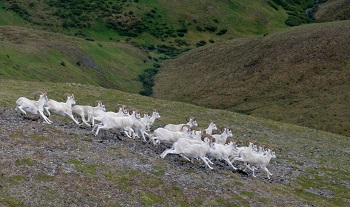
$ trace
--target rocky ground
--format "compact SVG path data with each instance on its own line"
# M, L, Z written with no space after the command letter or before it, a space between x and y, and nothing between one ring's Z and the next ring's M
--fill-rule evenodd
M273 175L269 181L264 173L259 170L255 179L250 172L234 171L222 161L214 161L214 170L209 170L200 160L192 164L176 155L168 155L165 159L157 158L169 146L163 145L156 147L149 143L145 143L140 140L133 140L113 133L109 131L101 131L97 137L91 136L91 128L83 126L78 126L68 119L51 117L55 124L49 125L34 117L24 118L12 109L0 109L0 165L0 205L7 206L162 206L269 206L281 205L298 206L306 205L310 203L293 192L299 185L295 182L299 176L306 174L306 169L311 167L318 168L317 163L311 161L303 164L287 161L293 159L297 156L308 156L306 155L295 155L291 150L280 147L276 149L277 159L271 161L269 168ZM307 190L314 195L332 198L334 192L327 189L311 187ZM349 181L344 181L343 185L349 188ZM241 167L239 163L235 163L236 167ZM279 160L282 153L284 158Z

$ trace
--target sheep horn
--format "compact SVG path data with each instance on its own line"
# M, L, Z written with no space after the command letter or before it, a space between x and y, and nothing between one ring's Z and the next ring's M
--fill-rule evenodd
M73 96L71 94L67 93L66 92L63 96L64 101L68 96Z
M34 99L37 99L37 95L45 94L41 91L36 91L34 94Z

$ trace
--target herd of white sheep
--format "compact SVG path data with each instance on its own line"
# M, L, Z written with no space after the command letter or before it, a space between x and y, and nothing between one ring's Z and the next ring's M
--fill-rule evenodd
M20 111L23 115L30 114L38 114L48 125L53 123L48 117L51 113L61 116L66 116L73 120L77 125L84 124L92 128L92 134L97 136L100 130L111 130L123 133L130 138L142 137L143 141L147 142L151 142L155 145L166 144L172 147L166 150L159 156L162 158L169 154L177 154L187 160L192 162L196 159L200 159L211 169L213 164L212 159L224 160L234 170L238 170L233 164L234 161L240 161L244 163L245 169L250 169L255 177L255 170L259 168L266 172L269 180L272 174L267 168L271 158L276 158L275 153L272 149L260 146L250 142L247 146L238 146L233 139L232 132L229 128L225 128L221 134L213 134L213 130L217 130L215 123L211 122L205 130L197 130L193 129L198 125L195 117L190 117L187 123L181 124L169 124L162 128L152 129L153 124L160 116L158 112L154 111L152 115L148 114L143 115L137 110L128 110L123 104L116 107L116 112L106 111L105 107L101 101L97 101L97 106L75 105L76 103L73 94L65 94L66 102L60 102L47 98L47 94L42 92L36 92L39 96L38 100L31 100L21 96L16 102L16 111ZM74 115L79 117L82 121L80 124Z

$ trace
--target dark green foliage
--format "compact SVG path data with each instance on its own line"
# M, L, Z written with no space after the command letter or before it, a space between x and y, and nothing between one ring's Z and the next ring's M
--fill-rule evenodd
M196 47L204 46L206 43L206 41L202 40L200 41L197 43L196 42Z
M221 30L216 34L220 36L221 35L225 34L228 30L225 28Z
M278 10L278 5L272 0L268 0L268 4L276 10Z
M125 36L132 37L136 37L144 31L145 27L145 26L142 21L136 20L132 21L134 22L126 21L121 21L109 20L108 22L107 20L106 26L111 29L117 30L120 35Z
M158 52L166 55L170 57L174 57L182 53L183 52L190 50L188 48L182 49L177 49L176 47L170 46L168 46L163 44L161 45L157 45L157 50Z
M316 1L312 0L273 0L273 3L272 1L268 1L268 2L273 8L278 9L277 6L278 5L282 6L287 12L289 16L285 22L287 25L292 26L297 26L297 25L309 23L313 21L312 14L311 16L306 14L306 12L305 12L308 8L317 9L317 5L314 5Z
M20 5L14 2L14 4L13 2L9 8L11 10L12 10L17 13L24 19L28 20L28 19L30 15L26 9L21 7Z
M180 39L176 39L174 40L176 44L177 42L177 46L181 46L179 47L184 46L190 46L190 44L184 40Z
M158 72L160 66L158 63L157 67L147 69L139 76L139 80L141 81L143 85L143 90L139 93L142 95L147 96L151 96L153 92L152 86L153 88L154 84L154 78L155 76Z
M205 29L210 32L215 32L217 30L217 26L209 25L207 25L203 27L205 28Z

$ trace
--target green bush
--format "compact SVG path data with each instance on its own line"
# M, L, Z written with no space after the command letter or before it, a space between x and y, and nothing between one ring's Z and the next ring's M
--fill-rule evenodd
M206 43L206 41L203 40L199 41L197 44L196 42L196 47L200 47L205 45Z
M228 30L225 28L221 30L217 33L218 36L219 34L219 36L224 34L227 33Z
M158 73L159 67L151 68L145 70L139 77L139 81L142 82L143 86L143 90L141 91L140 92L141 95L147 96L151 96L153 92L154 80L155 75Z

